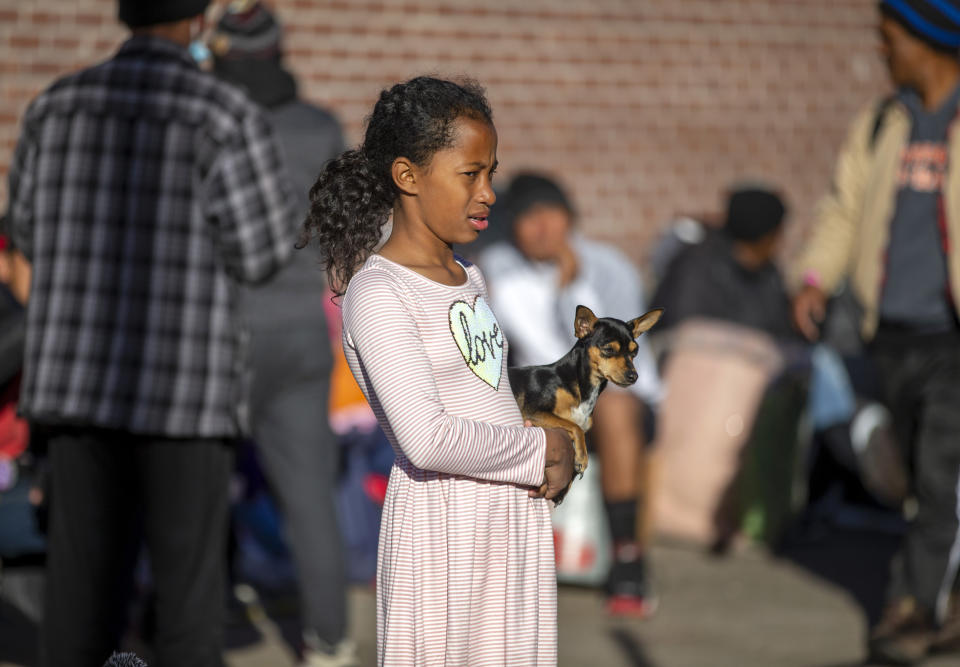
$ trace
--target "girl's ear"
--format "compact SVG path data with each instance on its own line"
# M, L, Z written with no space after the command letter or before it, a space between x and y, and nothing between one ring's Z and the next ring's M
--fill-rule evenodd
M408 159L404 157L398 157L392 162L391 174L395 185L403 194L416 195L418 186L417 177L418 171L413 163Z

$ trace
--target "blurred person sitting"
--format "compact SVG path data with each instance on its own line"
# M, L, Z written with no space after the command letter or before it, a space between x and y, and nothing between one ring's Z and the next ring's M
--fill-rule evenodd
M791 302L786 284L775 261L780 246L787 209L779 195L767 186L756 184L737 187L729 193L726 216L719 228L683 219L685 241L667 263L653 298L666 308L663 326L653 334L660 339L668 337L670 328L695 317L731 322L769 335L793 363L793 370L808 373L810 386L805 408L818 446L812 460L808 503L815 503L837 483L831 470L852 476L850 490L855 497L861 485L880 504L896 503L903 493L903 472L889 462L889 441L878 430L885 421L867 379L854 383L864 373L859 355L846 339L842 329L849 305L832 311L831 336L811 347L806 344L792 324ZM851 377L850 368L858 370L857 378ZM888 517L876 515L884 523Z
M766 336L786 364L764 389L763 400L776 401L780 393L786 395L785 386L794 383L799 396L794 410L807 413L818 445L822 443L839 459L855 468L853 447L850 441L850 424L856 408L853 388L842 359L834 349L826 345L808 346L792 325L790 300L784 279L775 261L781 243L787 207L776 190L762 183L738 185L729 192L725 217L719 226L702 225L700 238L685 244L668 263L653 297L666 308L663 328L657 332L656 346L669 349L671 330L690 320L726 322ZM772 427L787 427L784 423Z
M960 209L956 198L960 188L960 171L952 158L960 145L955 129L960 101L960 3L953 0L884 0L878 4L881 51L896 92L865 107L853 121L837 159L833 185L818 209L811 236L795 264L794 319L807 338L818 339L828 299L846 277L860 307L860 333L875 365L909 474L915 507L887 589L888 608L870 633L867 647L872 661L902 664L918 663L930 653L960 650L960 606L956 591L960 556L960 517L957 512L960 477L960 323Z
M343 546L335 502L339 469L337 439L331 430L326 411L333 361L324 308L326 295L323 275L312 253L296 252L292 261L268 282L243 290L243 313L251 334L251 427L259 459L273 495L277 499L298 578L304 662L317 667L355 665L354 647L347 638L346 579ZM303 220L309 208L308 192L325 163L345 149L341 126L331 113L299 98L296 80L282 64L281 26L263 2L239 0L227 4L209 39L214 75L240 87L266 111L266 116L280 142L293 188L297 220Z
M27 311L25 360L18 409L31 424L47 428L50 484L46 601L41 636L41 664L47 667L99 667L112 654L125 628L125 611L139 539L145 539L156 595L155 667L222 666L228 491L235 440L247 433L248 398L245 377L245 332L238 318L237 285L266 280L289 259L295 240L296 219L283 161L261 110L237 89L200 70L187 47L203 33L208 0L118 0L118 16L133 33L110 60L59 79L31 102L24 116L9 175L10 217L14 242L31 263L32 279Z
M729 191L724 219L712 225L682 219L686 234L676 236L670 259L661 263L661 274L652 299L665 309L662 326L652 333L651 343L658 352L666 390L657 448L662 452L662 493L657 506L658 527L665 532L688 538L723 553L741 534L769 541L777 541L791 500L770 492L792 486L779 476L793 475L792 469L764 470L760 476L778 481L759 485L752 472L767 452L750 445L754 439L773 440L782 460L788 437L786 429L796 425L804 401L794 399L804 388L784 368L801 339L790 324L788 294L774 260L781 241L786 207L778 193L761 184L744 184ZM746 523L752 515L763 519Z
M573 318L577 305L586 305L599 315L631 319L646 311L641 277L631 263L613 246L589 240L575 232L575 211L562 187L544 175L527 173L516 176L496 208L506 212L513 239L492 244L477 259L487 278L492 307L510 343L510 366L552 363L568 352L574 341ZM628 390L609 385L597 401L588 440L599 454L604 502L613 541L613 560L607 579L608 608L613 612L639 616L651 615L656 605L647 562L646 507L641 508L650 492L645 478L648 437L643 422L659 396L659 380L644 337L636 361L639 378Z
M800 338L791 324L789 296L781 274L774 261L781 242L786 207L778 194L760 185L736 188L729 195L725 220L720 230L704 226L694 242L685 244L671 259L656 287L652 302L666 309L655 334L662 335L670 328L693 317L703 317L731 322L763 332L780 341L797 342Z

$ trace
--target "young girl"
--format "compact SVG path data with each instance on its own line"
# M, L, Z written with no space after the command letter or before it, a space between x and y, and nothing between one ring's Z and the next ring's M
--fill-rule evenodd
M507 380L507 343L489 306L485 284L478 268L454 255L451 245L473 241L485 227L495 196L490 183L496 164L497 137L487 101L478 85L420 77L383 91L368 122L363 145L329 163L311 191L312 209L305 224L305 237L318 240L331 284L343 298L343 344L348 363L397 453L384 504L378 557L377 604L378 661L382 665L551 665L556 663L556 586L551 525L547 502L572 479L572 447L565 431L525 427ZM374 254L389 219L393 218L389 240Z

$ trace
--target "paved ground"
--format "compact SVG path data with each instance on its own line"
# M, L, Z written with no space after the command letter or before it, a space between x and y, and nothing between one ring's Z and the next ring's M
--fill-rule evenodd
M659 614L647 621L622 621L606 617L599 594L593 590L562 586L560 593L560 666L565 667L849 667L862 664L862 645L867 615L856 595L808 570L804 565L755 551L719 559L685 548L659 546L653 560L661 595ZM265 619L259 626L265 638L258 644L230 652L230 667L263 667L282 664L278 647L282 643L278 627ZM374 664L373 609L370 592L357 589L352 594L352 626L365 664ZM960 666L959 656L927 661L931 667Z
M653 565L662 600L658 614L648 621L620 621L605 616L598 593L590 589L560 587L560 666L565 667L849 667L861 664L863 638L868 617L875 617L881 600L878 589L892 546L892 539L877 535L849 533L791 545L778 557L754 550L720 558L683 547L660 545L653 552ZM272 617L252 611L253 624L234 626L229 633L231 646L227 656L230 667L281 667L295 663L283 635L290 618L274 604ZM372 595L368 589L356 588L351 593L351 625L364 665L374 665L374 615ZM22 643L30 629L13 630L0 615L0 666L30 665L29 657L12 662L11 633ZM924 663L932 667L960 666L960 656L943 656Z

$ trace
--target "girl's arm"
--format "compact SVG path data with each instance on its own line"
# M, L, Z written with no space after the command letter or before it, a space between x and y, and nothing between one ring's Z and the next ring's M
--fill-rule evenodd
M546 437L542 428L501 426L454 416L448 413L441 402L432 367L427 356L414 316L407 309L402 291L391 276L377 271L367 271L354 277L344 305L344 343L355 350L360 362L358 381L368 397L374 395L381 408L401 450L414 466L423 469L527 486L540 486L544 480ZM499 390L509 391L505 376Z

